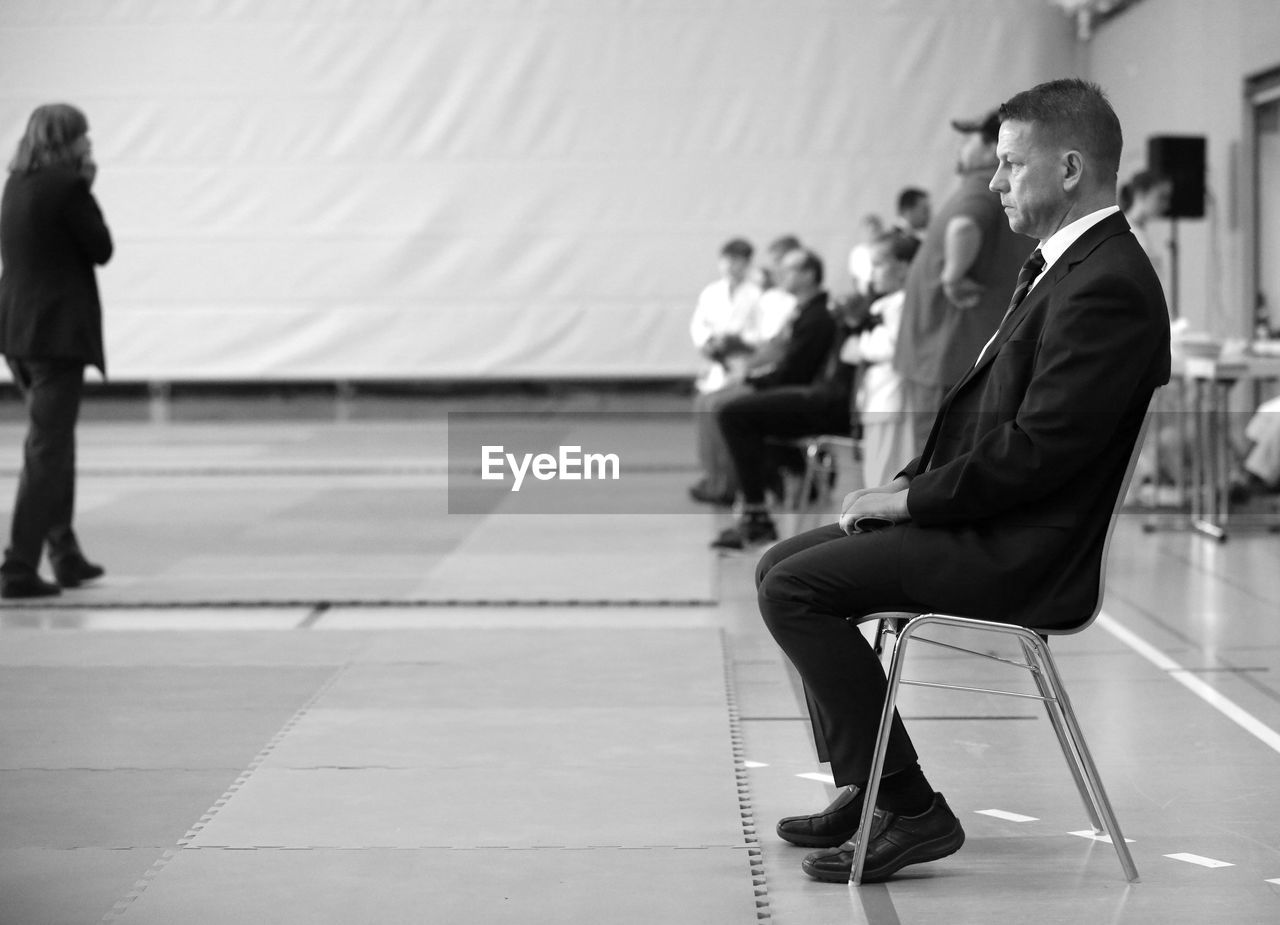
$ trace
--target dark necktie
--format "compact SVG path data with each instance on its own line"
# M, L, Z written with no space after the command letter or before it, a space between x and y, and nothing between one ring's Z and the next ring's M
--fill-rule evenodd
M1030 255L1019 273L1015 289L1005 316L1005 320L1016 310L1026 297L1035 280L1044 269L1045 263L1041 250L1037 247Z

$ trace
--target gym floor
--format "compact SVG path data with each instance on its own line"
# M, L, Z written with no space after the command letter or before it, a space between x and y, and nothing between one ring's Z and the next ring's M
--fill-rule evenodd
M775 837L776 818L821 809L836 793L814 753L798 680L758 620L750 578L755 556L717 557L706 544L729 517L684 500L693 472L689 419L675 415L492 415L464 420L433 413L417 418L172 421L86 420L80 431L78 529L87 552L109 570L102 581L51 600L0 605L0 925L104 923L478 923L949 923L1276 923L1280 906L1280 535L1243 529L1223 545L1182 529L1144 533L1145 513L1127 511L1115 534L1104 615L1087 633L1054 641L1057 658L1142 878L1126 884L1112 846L1095 839L1044 712L1036 702L908 687L901 702L928 775L962 819L968 840L959 854L859 889L810 881L798 867L804 852ZM478 481L479 459L459 463L459 451L506 434L616 453L625 478L543 498ZM931 648L912 657L910 675L981 686L1016 683L1000 665ZM7 524L23 429L11 416L0 427L0 516ZM787 533L830 518L814 510L780 518Z

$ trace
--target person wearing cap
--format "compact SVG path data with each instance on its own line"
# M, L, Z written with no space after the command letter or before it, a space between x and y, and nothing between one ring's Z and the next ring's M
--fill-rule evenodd
M976 119L952 121L952 126L963 135L957 161L958 184L954 192L931 219L905 285L902 321L893 363L904 384L905 404L912 418L916 446L922 446L944 393L962 377L999 323L1013 291L1019 269L1031 249L1031 243L1010 231L997 195L986 187L995 167L999 119L994 110Z

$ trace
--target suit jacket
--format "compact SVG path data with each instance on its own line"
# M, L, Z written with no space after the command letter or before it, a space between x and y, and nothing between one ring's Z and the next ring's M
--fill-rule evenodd
M86 180L71 168L59 167L9 175L0 203L0 337L0 353L15 359L76 359L105 371L101 307L94 266L108 262L113 250L111 236Z
M904 289L904 304L894 358L894 369L906 380L935 388L953 386L977 358L979 351L995 331L1008 305L1021 266L1033 249L1033 242L1010 229L998 195L987 187L993 170L983 169L963 174L958 187L929 224L923 244L913 260ZM964 216L975 222L982 236L981 248L965 276L985 286L977 304L964 310L953 305L942 289L941 274L944 262L946 229L952 218Z
M748 369L746 376L748 383L758 388L769 388L791 385L809 385L824 373L835 335L836 324L830 309L828 293L821 291L796 308L796 314L788 335L768 344Z
M1170 379L1169 323L1160 282L1123 216L1117 212L1090 228L1050 267L1020 307L1001 326L983 357L945 397L921 456L902 470L911 480L907 503L912 517L904 534L904 565L922 599L963 614L1043 627L1075 625L1091 616L1097 601L1103 542L1123 476L1153 391Z

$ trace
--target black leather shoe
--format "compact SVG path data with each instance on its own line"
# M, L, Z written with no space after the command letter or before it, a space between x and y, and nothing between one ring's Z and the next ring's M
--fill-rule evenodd
M873 816L872 831L862 878L863 883L881 882L906 866L940 859L956 852L964 843L964 831L941 794L935 792L933 803L929 810L916 816L903 816L877 807ZM812 853L803 860L802 867L813 878L828 882L848 882L858 835L838 847Z
M77 553L60 558L52 562L55 579L59 585L65 588L72 588L77 587L84 582L101 577L105 574L105 569L86 560L83 555Z
M820 848L836 847L855 836L859 826L864 803L862 788L851 786L843 789L826 809L819 813L810 815L786 817L779 821L776 828L777 834L785 841L801 847Z
M28 599L60 595L61 591L58 585L44 581L35 573L12 575L0 575L0 598L9 599Z

